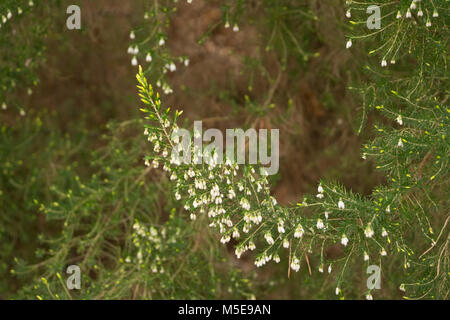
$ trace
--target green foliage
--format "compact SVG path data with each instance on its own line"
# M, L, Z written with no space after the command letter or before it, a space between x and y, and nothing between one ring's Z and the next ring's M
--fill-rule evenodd
M445 0L421 1L349 1L324 7L318 1L304 0L262 1L218 0L213 3L221 8L221 15L197 41L201 45L222 28L234 35L255 28L258 48L253 54L243 55L241 75L246 81L247 92L220 91L216 96L234 107L230 118L245 112L244 127L255 127L258 120L266 127L279 127L287 133L281 143L301 138L291 96L297 90L301 76L317 72L324 79L320 101L340 112L354 112L334 95L331 87L345 84L361 102L361 119L356 132L369 136L361 149L362 163L372 166L384 177L384 182L365 195L343 185L342 179L349 173L337 171L337 181L318 181L317 192L289 205L278 205L273 192L280 175L268 177L260 166L219 163L210 152L211 162L198 165L181 163L170 156L180 141L172 135L177 129L182 112L164 105L158 90L166 94L173 92L169 74L183 67L189 72L189 57L174 55L170 49L170 25L181 4L175 0L145 1L143 25L131 30L129 52L133 65L141 64L137 78L144 120L112 121L106 127L89 127L79 119L61 129L59 115L55 113L29 111L21 122L3 115L0 139L0 294L4 297L50 299L248 299L270 294L276 282L304 298L354 298L391 297L447 299L449 290L448 220L449 176L447 35L448 11ZM26 112L20 99L39 80L35 69L42 62L48 25L31 13L39 7L44 11L51 7L37 2L5 0L0 3L0 104ZM340 25L341 21L322 21L327 10L341 14L351 61L348 80L328 64L336 52L344 51L344 45L336 49L321 33L319 23ZM376 264L382 271L384 293L366 287L366 268ZM82 290L66 290L67 265L79 265L82 273ZM381 6L381 30L369 30L366 26L368 5ZM246 264L249 259L259 268L271 261L277 262L257 273ZM319 61L322 46L333 47L331 57ZM318 116L317 131L330 131L330 124ZM338 158L348 162L346 155L337 154ZM240 271L243 265L252 272ZM263 282L261 275L271 279Z
M223 271L216 270L204 261L223 261L222 252L213 248L205 252L198 250L199 244L209 239L208 234L199 234L199 226L190 225L181 218L165 193L164 182L153 182L158 176L154 171L136 166L134 158L142 149L142 143L137 139L128 142L124 137L134 131L137 121L129 121L122 123L109 125L110 132L105 135L106 145L90 155L93 175L88 179L82 179L77 174L77 170L70 168L70 178L63 189L59 186L50 187L54 201L48 204L35 203L41 213L46 215L47 223L54 220L60 224L62 229L56 236L48 235L41 237L40 247L37 252L40 263L25 265L19 261L13 272L17 274L31 273L40 275L34 285L22 288L18 297L36 296L40 299L120 299L124 298L147 299L166 299L226 297L230 294L239 297L250 297L249 282L233 266ZM82 270L82 291L68 291L65 282L67 265L77 264Z
M323 272L325 264L337 270L335 294L345 296L346 275L356 266L376 264L383 268L387 259L400 259L404 268L404 274L397 284L411 298L446 298L448 293L448 214L446 204L448 197L448 109L446 105L448 77L446 66L446 37L445 22L437 22L434 28L416 23L409 17L401 17L376 33L379 50L391 42L383 56L383 62L393 51L392 60L406 61L386 70L379 70L369 64L365 68L371 72L369 85L361 90L374 109L381 111L385 119L375 126L375 138L363 147L363 158L372 157L378 168L385 173L390 182L376 188L371 195L363 197L333 183L320 182L316 196L307 196L295 207L280 207L271 195L266 177L257 175L254 168L247 166L240 168L234 164L187 165L174 162L169 155L178 142L172 140L172 132L177 129L176 120L180 112L171 113L169 108L162 107L159 96L147 82L142 71L138 74L139 90L142 102L151 107L142 110L151 124L146 126L149 141L153 143L153 153L146 158L155 168L161 165L173 181L175 197L181 200L193 219L200 213L210 217L212 227L217 227L222 237L220 242L227 243L233 238L238 241L235 253L238 258L247 251L260 247L254 263L259 267L271 260L279 263L281 255L288 259L291 269L298 271L303 260L309 265L308 254L320 257L319 271ZM341 243L343 255L336 259L325 259L323 254L325 247ZM410 44L408 53L403 53L402 47L389 32L408 36ZM444 1L435 1L436 5L433 10L444 7ZM372 297L370 289L364 293L368 299Z
M12 109L18 111L23 117L26 113L26 108L23 99L16 99L14 93L20 96L31 95L33 91L33 87L37 85L39 81L37 74L37 69L44 59L45 41L48 31L48 21L40 19L32 12L41 11L45 15L52 6L54 1L48 1L50 5L42 6L41 1L29 0L4 0L0 4L0 105L2 110Z

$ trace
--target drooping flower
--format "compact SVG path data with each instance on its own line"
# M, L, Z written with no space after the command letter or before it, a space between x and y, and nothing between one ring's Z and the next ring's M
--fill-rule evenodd
M270 232L267 232L264 236L264 237L269 245L272 245L274 242L274 240Z
M408 9L405 16L407 18L411 18L412 16L410 9Z
M374 232L370 223L369 223L366 228L365 227L364 233L367 238L371 238L374 234Z
M367 252L364 252L364 261L369 261L369 254L368 256Z
M324 227L323 221L320 219L318 219L317 222L316 226L318 230L319 229L323 229Z
M301 238L303 236L304 232L304 230L301 224L298 224L295 230L294 237L297 238Z
M341 239L341 244L345 246L347 245L349 240L348 239L344 233Z
M349 39L346 44L346 49L349 49L352 45L352 41L353 40Z

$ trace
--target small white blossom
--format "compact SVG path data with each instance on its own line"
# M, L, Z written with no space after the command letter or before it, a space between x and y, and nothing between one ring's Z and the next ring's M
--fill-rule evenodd
M324 227L323 221L320 219L318 219L317 222L316 226L318 230L319 229L323 229Z
M264 237L269 245L272 245L274 242L274 238L273 240L272 236L270 232L267 232L264 236Z
M297 238L301 238L303 236L304 232L304 230L300 223L296 228L295 230L294 237Z
M411 18L412 16L410 9L408 9L405 16L407 18Z
M344 234L341 239L341 244L345 246L347 246L349 240L348 239L345 234Z
M285 233L285 230L283 221L280 221L278 225L278 232L281 233Z
M370 222L365 229L364 232L364 233L367 238L371 238L374 234L374 232L372 228Z
M353 40L349 39L346 44L346 49L349 49L352 45L352 41Z
M396 120L398 124L403 125L403 122L402 117L403 116L399 115L398 116L396 119Z
M401 138L399 138L397 146L399 147L403 147L404 146Z
M341 209L345 209L345 205L343 201L340 199L338 203L338 208Z
M369 261L369 254L368 256L367 252L364 252L364 261Z

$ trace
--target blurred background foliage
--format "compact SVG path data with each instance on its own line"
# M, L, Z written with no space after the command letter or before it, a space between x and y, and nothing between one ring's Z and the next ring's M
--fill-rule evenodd
M219 244L217 235L207 229L207 219L188 220L167 189L167 180L161 172L143 167L142 159L148 146L143 142L134 77L137 63L142 64L152 82L161 86L166 105L182 108L188 121L202 119L204 126L218 128L280 128L280 173L273 178L273 194L281 204L293 204L305 194L315 192L319 179L338 180L346 187L364 195L386 179L370 162L360 159L361 143L374 135L370 130L363 130L357 136L361 97L347 90L347 86L367 80L371 76L361 70L367 58L367 49L362 46L351 51L345 50L346 32L344 1L293 0L273 1L193 0L190 4L183 0L154 0L36 1L23 1L21 20L17 14L0 28L0 102L7 106L0 114L0 298L52 299L149 298L270 298L334 298L334 278L317 272L312 277L305 268L288 279L286 262L256 270L251 259L235 260L232 245L225 248ZM391 281L402 271L394 257L383 277L379 298L401 298L402 294ZM82 268L82 290L65 291L66 266L76 264ZM82 14L82 30L66 30L66 9L69 4L79 4ZM362 268L355 268L348 297L359 298L367 276ZM5 15L17 1L0 3L0 16ZM335 257L342 253L338 245L326 249L326 256ZM367 112L364 121L371 125L379 115ZM143 260L134 260L140 251Z

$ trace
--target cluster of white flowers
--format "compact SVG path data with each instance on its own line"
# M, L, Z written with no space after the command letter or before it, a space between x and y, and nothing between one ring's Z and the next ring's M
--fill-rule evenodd
M420 20L417 18L422 18L424 15L424 11L422 8L422 2L419 0L412 0L409 6L403 14L399 9L394 17L398 20L403 18L412 20L412 23L417 24ZM431 4L426 3L425 5L430 5L433 7L425 10L427 14L425 25L428 28L432 26L432 23L428 12L432 10L431 18L438 18L439 14L433 2L429 3ZM385 67L389 64L384 56L381 61L381 66ZM346 48L349 49L352 45L352 39L348 39L346 43ZM351 18L351 9L348 9L345 14L347 18ZM395 57L392 57L390 61L391 65L396 63ZM392 46L386 54L389 54L397 50L392 50ZM418 10L416 16L413 20L413 11ZM398 24L390 24L399 28L402 26ZM348 2L347 5L352 4L352 2ZM364 5L361 2L360 5Z
M257 258L256 257L255 264L257 267L261 267L271 260L272 260L272 255L267 255L265 252L263 255Z
M170 233L165 227L160 227L160 231L154 226L146 227L137 220L133 225L132 241L134 246L136 249L136 260L134 260L128 256L123 260L127 263L137 263L140 265L147 262L151 264L150 267L153 272L165 273L161 261L163 254L159 254L167 244L173 243L177 240L173 238L167 238ZM157 265L161 265L159 269Z
M0 28L10 20L13 18L13 11L10 10L12 9L8 9L5 13L0 16L1 20L0 21ZM23 11L24 10L20 7L22 6L17 6L16 11L17 9L17 15L22 15ZM32 7L34 6L34 2L30 0L28 4L31 8Z
M295 255L292 259L290 266L292 270L296 271L297 273L300 269L300 261Z
M320 184L318 187L318 193L316 197L320 199L322 199L324 196L324 190L322 186Z

